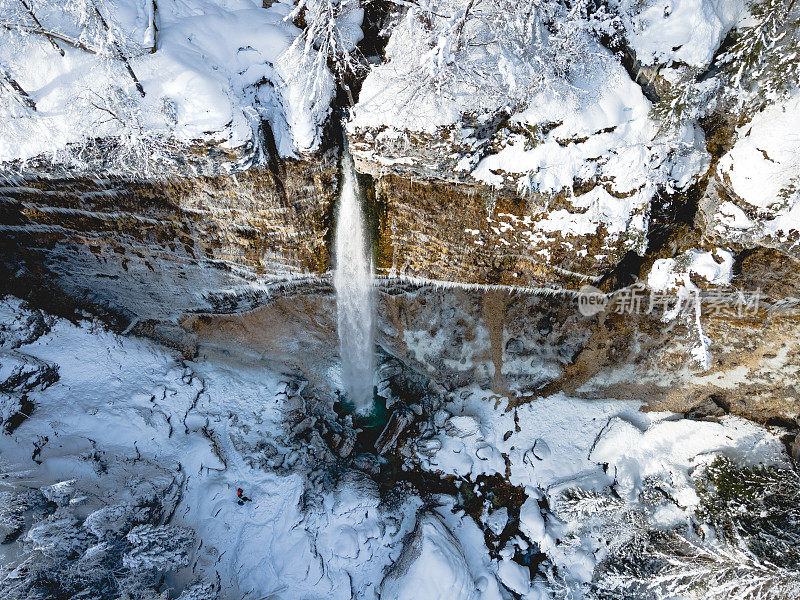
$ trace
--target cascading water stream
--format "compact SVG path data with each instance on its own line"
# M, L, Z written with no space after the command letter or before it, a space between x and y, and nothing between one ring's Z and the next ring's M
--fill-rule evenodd
M342 381L347 400L354 405L356 412L363 414L371 412L373 407L374 344L373 323L374 312L373 291L373 266L364 216L361 204L361 196L352 157L345 148L342 159L343 182L337 215L335 235L335 266L333 278L337 302L337 315L342 365Z

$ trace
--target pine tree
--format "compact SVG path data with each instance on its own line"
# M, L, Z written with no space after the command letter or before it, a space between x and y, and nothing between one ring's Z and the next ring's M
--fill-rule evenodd
M692 528L682 531L677 529L662 531L646 523L642 533L616 549L600 567L591 592L594 598L680 598L711 600L784 600L800 597L800 570L798 560L800 549L800 477L794 469L771 466L740 467L727 458L718 458L695 473L695 481L700 501ZM701 530L708 532L704 539L698 534Z
M733 43L727 51L720 55L718 61L728 76L728 93L737 97L740 103L750 110L756 110L766 103L774 101L800 83L800 10L793 0L759 0L750 7L752 22L734 32Z
M149 524L135 526L127 535L126 539L132 548L124 555L123 564L131 570L145 570L168 571L188 564L189 558L189 553L194 542L194 535L190 530L174 526L166 525L157 526Z

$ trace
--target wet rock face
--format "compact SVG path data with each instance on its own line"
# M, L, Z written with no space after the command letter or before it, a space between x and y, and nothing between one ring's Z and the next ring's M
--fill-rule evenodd
M713 362L705 372L691 359L698 335L689 320L662 321L657 315L617 315L611 311L589 318L581 316L570 292L612 271L622 258L627 241L611 246L607 235L573 238L532 236L530 215L561 210L558 197L551 198L547 209L507 188L492 189L448 174L454 165L395 165L389 172L356 155L360 168L377 176L366 190L380 279L377 342L381 351L408 369L446 388L474 385L519 402L562 391L583 398L617 397L641 400L650 408L712 417L731 412L762 421L793 419L800 413L800 397L795 380L800 364L796 275L798 267L794 237L764 236L765 227L787 207L775 207L766 217L736 197L724 170L712 168L691 233L655 248L631 274L645 280L655 258L678 256L686 247L730 248L735 255L734 278L727 291L760 292L766 301L763 310L744 318L704 313L700 318ZM326 274L330 267L330 229L338 182L336 155L332 153L315 162L290 161L233 175L206 175L151 181L36 175L6 180L0 192L0 279L8 290L58 303L65 299L118 318L121 329L160 340L191 357L202 346L233 347L274 358L305 374L315 388L334 395L339 364L334 298ZM413 281L414 277L466 285L458 290ZM731 207L739 207L755 225L743 229ZM470 284L500 284L514 291L467 289Z
M251 355L262 356L302 373L315 389L331 392L330 373L339 368L337 327L334 296L327 294L304 294L280 298L258 309L244 314L191 316L182 323L183 328L196 335L201 350L206 346L242 351Z
M320 157L318 162L287 161L272 169L254 169L235 175L181 177L152 181L106 178L35 176L7 178L2 189L3 202L0 214L0 259L8 286L25 289L37 285L61 290L68 296L134 320L171 320L190 310L224 310L214 293L249 286L260 278L273 279L326 272L330 262L327 240L328 221L337 186L336 160L333 154Z
M739 292L746 294L751 304L747 310L740 312L727 306L718 311L704 301L700 316L701 327L710 344L708 349L711 359L708 369L703 369L691 354L699 342L694 311L666 323L657 315L618 313L614 305L592 319L590 336L560 379L547 387L545 393L561 391L586 398L621 398L641 400L649 410L666 410L704 417L718 417L728 413L740 415L764 423L792 423L800 411L800 393L795 376L800 369L800 351L796 342L800 333L800 307L797 302L800 292L796 281L797 261L774 250L760 248L739 254L731 284L722 289L704 289L704 294L729 294L732 299Z
M710 339L711 366L705 371L691 356L699 341L693 319L681 317L665 323L659 314L618 314L616 304L591 318L580 314L575 300L570 297L440 288L432 286L385 285L378 297L376 342L383 353L397 361L399 377L408 384L410 373L417 373L447 390L473 385L511 399L511 405L562 392L581 399L619 398L642 401L647 409L681 412L700 417L717 417L730 413L765 422L793 418L800 413L800 395L795 378L800 366L798 309L785 301L800 296L800 290L777 285L786 259L775 252L754 253L740 266L747 271L735 276L730 289L763 289L761 310L740 316L707 311L701 315L703 330ZM339 365L334 298L330 292L277 299L260 309L242 315L193 317L182 324L196 337L201 353L206 345L238 349L284 362L303 374L317 391L334 398Z
M591 336L591 321L580 316L573 301L555 297L438 288L402 286L386 288L378 295L376 343L385 354L398 360L398 365L448 388L472 384L523 399L558 378ZM190 317L182 325L196 335L199 344L240 349L252 354L263 355L293 366L307 377L315 388L324 389L331 385L331 375L339 369L335 298L330 293L277 299L266 306L246 314Z
M800 333L794 318L769 318L763 315L743 319L703 317L704 332L711 338L712 365L706 371L693 361L691 351L697 344L696 332L685 323L678 322L667 326L650 318L610 315L599 321L590 338L560 379L545 389L545 394L558 391L584 398L616 398L642 401L647 410L664 410L704 417L719 417L729 413L743 416L764 423L776 417L792 419L800 412L800 399L793 374L800 368L800 356L792 340Z
M590 335L589 322L576 313L574 301L562 297L509 293L504 291L484 292L425 287L380 295L378 340L391 354L447 387L474 385L518 398L533 394L551 382L560 378L565 366L571 363Z

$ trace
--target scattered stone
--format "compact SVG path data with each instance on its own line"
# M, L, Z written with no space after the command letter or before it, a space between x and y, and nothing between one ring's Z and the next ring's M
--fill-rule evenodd
M442 448L442 441L436 438L432 438L428 439L421 439L416 442L416 449L418 453L426 457L431 458Z
M481 433L480 432L480 425L475 418L467 416L453 416L445 423L445 431L449 436L454 437L464 438Z
M497 536L501 534L505 528L508 522L508 510L505 506L491 512L486 512L483 520L489 529Z
M517 339L512 338L507 342L506 347L506 352L510 354L519 354L523 351L524 347L522 341Z

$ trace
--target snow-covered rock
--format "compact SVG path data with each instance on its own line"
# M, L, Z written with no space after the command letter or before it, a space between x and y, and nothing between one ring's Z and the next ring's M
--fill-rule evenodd
M641 63L648 65L656 64L665 65L676 62L699 67L708 65L725 36L746 12L746 0L614 0L610 4L620 12L628 43Z
M462 550L456 540L439 517L431 513L423 513L419 518L414 534L406 544L397 562L386 576L381 584L380 596L382 600L472 600L478 597L474 582Z
M527 498L520 509L520 529L531 541L539 543L543 541L545 534L545 525L538 502L538 499L535 495Z
M744 419L729 417L722 423L664 419L657 420L644 429L624 419L614 417L610 420L592 449L590 456L592 460L606 465L614 480L615 489L623 498L634 500L642 490L642 482L649 477L660 477L671 496L683 507L695 505L698 500L690 479L690 472L697 466L717 454L729 456L745 464L780 463L785 460L784 451L777 439L764 438L758 427Z
M513 46L519 23L500 0L486 0L472 14L465 3L453 0L429 14L422 8L409 10L392 32L386 51L386 62L370 70L347 128L350 147L359 168L378 176L378 191L391 199L388 215L393 274L472 283L488 282L523 287L557 286L577 289L612 269L628 251L645 252L651 203L658 195L687 189L708 167L703 131L692 122L666 132L651 115L651 104L615 55L602 45L594 29L611 28L610 15L599 11L591 25L554 2L537 7L524 51ZM417 260L415 249L394 231L410 229L423 235L436 247L462 249L458 252L442 251L433 263ZM489 275L481 268L487 259L505 266ZM481 44L461 43L461 29L482 40ZM419 20L430 20L430 30L418 26Z
M732 147L720 160L716 172L720 182L712 187L700 207L705 223L707 235L728 244L744 247L759 245L775 248L793 257L800 256L797 250L800 237L800 163L796 160L800 149L800 93L796 92L787 99L768 106L753 116L752 120L738 128L736 140Z
M502 558L498 567L498 575L503 584L512 591L523 596L527 594L530 590L530 574L528 569L508 558Z

